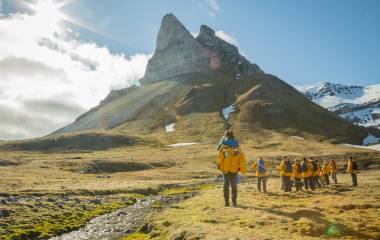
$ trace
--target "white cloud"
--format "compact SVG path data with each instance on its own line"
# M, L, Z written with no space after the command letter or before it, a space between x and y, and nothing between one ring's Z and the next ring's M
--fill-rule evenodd
M106 96L111 89L116 89L130 86L143 76L150 55L144 54L138 54L128 57L121 54L113 54L106 48L91 42L84 42L71 36L70 32L53 24L43 22L31 15L17 14L0 19L0 116L1 120L0 139L20 139L45 135L73 121L79 114L96 105Z
M208 14L211 18L215 18L216 17L216 13L219 12L220 8L218 3L217 0L206 0L206 2L208 5L210 9L208 12Z
M232 37L232 36L221 30L215 32L215 35L227 42L233 45L238 46L239 46L239 43L236 38Z
M211 18L215 18L216 17L216 13L213 11L209 11L208 14Z
M217 11L219 11L220 7L219 9L219 5L217 1L218 0L207 0L207 2L212 9L212 10Z
M199 30L198 32L192 31L190 32L193 37L196 38L199 34Z

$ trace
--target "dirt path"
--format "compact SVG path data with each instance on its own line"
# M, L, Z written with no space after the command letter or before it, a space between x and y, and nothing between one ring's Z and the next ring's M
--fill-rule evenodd
M186 198L192 197L195 193L187 193L185 194L180 194L165 196L151 196L138 200L135 204L108 214L102 215L95 218L88 222L86 226L78 230L56 237L51 238L51 240L70 240L74 239L79 240L88 240L92 239L103 240L110 240L119 239L124 236L126 236L136 231L143 223L144 218L147 214L169 206Z

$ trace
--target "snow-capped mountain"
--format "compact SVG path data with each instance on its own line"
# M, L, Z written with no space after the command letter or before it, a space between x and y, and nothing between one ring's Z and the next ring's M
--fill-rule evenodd
M365 86L349 86L327 82L318 86L314 86L306 89L298 89L309 99L323 107L356 124L367 127L375 127L380 128L380 84Z

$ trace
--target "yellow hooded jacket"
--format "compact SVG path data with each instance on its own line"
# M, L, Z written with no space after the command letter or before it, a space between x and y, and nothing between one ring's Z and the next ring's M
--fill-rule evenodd
M293 173L291 172L286 172L285 169L285 161L284 159L278 167L279 172L280 170L280 176L287 176L291 177Z
M301 163L294 163L293 166L293 178L302 178L302 173L299 172L300 164Z
M240 147L238 147L232 148L224 144L222 144L218 155L218 169L222 172L226 173L228 172L232 173L236 173L239 171L242 173L246 173L245 162L246 161L245 156Z
M307 164L307 171L303 172L302 171L302 176L303 178L307 177L311 177L312 175L312 166L311 162L308 161Z
M330 166L328 164L324 164L323 166L322 164L321 173L323 175L325 175L330 173Z
M258 162L254 162L251 166L251 168L254 170L252 171L256 171L256 175L257 177L261 177L268 176L268 171L269 165L265 160L264 162L264 166L266 169L266 171L264 172L259 172L258 169Z
M312 170L312 175L315 176L320 176L320 173L321 169L319 164L317 162L317 170L316 171ZM313 170L313 167L312 168Z
M353 168L353 166L352 161L349 161L347 165L347 173L351 173L349 174L353 173L356 174L356 172Z

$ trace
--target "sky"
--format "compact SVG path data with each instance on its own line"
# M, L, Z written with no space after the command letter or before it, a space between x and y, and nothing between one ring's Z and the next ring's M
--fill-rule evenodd
M289 0L285 1L271 0L117 0L68 0L64 1L44 0L0 0L0 139L20 139L43 136L73 121L82 113L95 106L113 89L119 89L135 84L143 75L148 60L154 52L156 36L163 16L167 13L173 13L195 35L202 23L216 30L218 36L239 47L240 52L252 62L258 64L265 72L273 74L294 86L310 86L324 82L330 82L351 85L368 85L380 83L378 72L380 66L380 1L374 0Z

